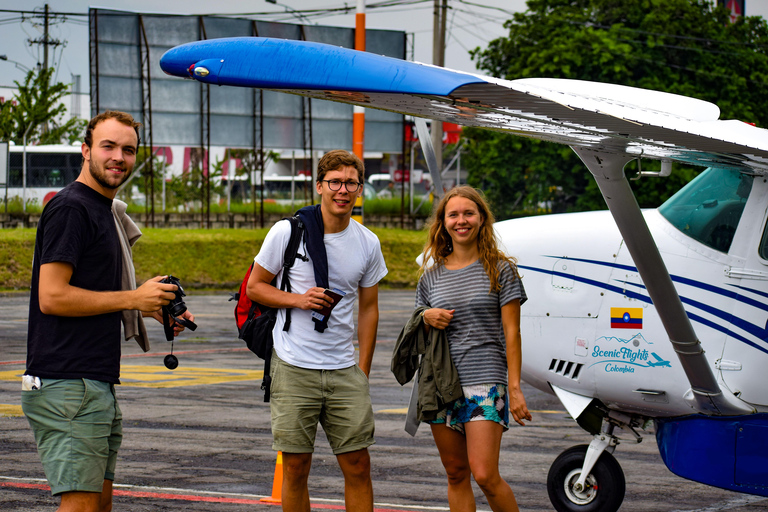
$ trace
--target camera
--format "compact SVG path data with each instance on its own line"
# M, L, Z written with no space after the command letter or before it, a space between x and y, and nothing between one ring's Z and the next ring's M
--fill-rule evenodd
M186 295L182 287L179 279L171 275L160 281L162 283L173 284L178 287L175 292L175 298L170 301L168 305L162 307L167 311L170 316L175 317L181 316L187 309L186 305L182 298Z
M173 326L177 323L194 331L198 326L190 320L181 317L187 310L186 305L182 298L186 295L182 287L179 279L171 275L159 281L162 283L177 285L177 290L174 291L175 296L167 305L162 306L163 324L166 339L171 342L171 353L165 357L164 363L167 368L172 370L178 367L178 360L173 354L173 345L174 331Z

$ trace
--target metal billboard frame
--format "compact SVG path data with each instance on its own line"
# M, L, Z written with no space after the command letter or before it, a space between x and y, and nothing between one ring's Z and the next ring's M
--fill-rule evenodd
M248 149L263 172L265 149L301 149L305 158L317 149L352 148L352 115L350 106L318 100L284 94L272 91L225 88L226 93L209 85L166 76L159 68L159 58L168 48L187 42L227 36L262 36L323 42L353 48L355 29L263 21L255 19L206 15L177 15L91 8L89 12L89 46L91 115L107 109L122 110L130 113L142 123L142 145L146 155L151 154L156 145L182 145L199 148L203 181L200 200L204 206L203 226L210 227L210 147L226 147ZM372 148L377 151L405 154L403 143L404 116L371 110L371 115L366 117L366 132L374 143L390 144L386 150ZM368 29L366 33L367 51L405 59L407 48L407 38L405 32ZM147 196L147 225L155 226L153 158L148 158L145 173ZM256 191L252 179L251 196L254 207L254 225L264 226L263 187L264 179L259 179L260 211L256 211ZM343 136L349 123L349 141L340 143L332 138ZM270 138L265 142L265 118L269 119ZM321 141L314 135L320 125ZM348 119L344 119L344 109L350 110ZM265 107L265 96L270 97Z

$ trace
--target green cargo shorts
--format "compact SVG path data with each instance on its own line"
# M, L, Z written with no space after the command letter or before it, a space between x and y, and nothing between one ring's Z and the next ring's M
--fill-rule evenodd
M318 421L322 425L334 454L342 454L366 448L374 443L374 420L367 377L357 365L337 370L318 370L301 368L288 364L277 357L273 352L271 367L271 396L270 400L273 441L272 449L289 453L313 453Z
M41 389L22 391L22 409L33 431L46 476L50 484L53 495L74 491L102 492L104 480L114 480L117 453L122 441L122 415L114 393L114 385L104 382L86 379L42 379Z

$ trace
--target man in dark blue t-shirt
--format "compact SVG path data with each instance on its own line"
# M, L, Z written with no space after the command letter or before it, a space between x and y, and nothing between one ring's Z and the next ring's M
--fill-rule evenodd
M82 146L83 164L79 178L54 196L45 208L38 225L32 272L26 371L22 382L22 407L34 432L44 469L54 495L61 495L60 512L111 510L113 480L117 453L122 437L122 414L115 398L114 385L119 383L122 310L137 310L162 322L161 308L174 298L177 286L160 282L165 276L154 277L135 290L122 290L123 252L111 206L118 188L130 176L136 160L139 126L128 113L108 111L93 118L88 125ZM183 316L191 321L195 318L187 311ZM177 335L183 328L177 325L174 329Z

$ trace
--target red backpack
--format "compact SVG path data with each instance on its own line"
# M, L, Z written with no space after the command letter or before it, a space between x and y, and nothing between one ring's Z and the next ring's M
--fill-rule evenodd
M265 402L269 402L269 390L271 379L269 375L271 355L273 344L272 331L276 321L277 309L254 302L246 295L247 284L253 269L252 263L243 279L238 292L229 299L236 301L234 313L239 338L243 340L251 351L265 361L264 378L261 387L265 392ZM298 254L298 250L304 229L303 223L297 215L286 219L291 222L291 234L284 255L284 262L280 290L291 293L291 288L288 270L292 267ZM289 331L291 310L287 308L284 331ZM277 287L277 275L271 284ZM299 255L304 261L308 261L307 257Z

